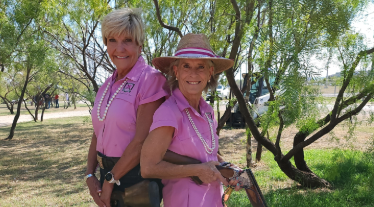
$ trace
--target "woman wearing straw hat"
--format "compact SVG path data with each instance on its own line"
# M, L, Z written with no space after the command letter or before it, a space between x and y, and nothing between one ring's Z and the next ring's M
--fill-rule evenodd
M170 98L163 103L155 112L149 134L143 146L141 154L141 172L143 177L161 178L164 185L163 192L164 206L192 207L203 206L222 206L221 198L223 191L221 182L227 185L228 183L215 167L224 161L218 154L218 137L216 133L217 124L212 107L204 101L201 93L209 88L215 88L217 84L216 74L228 69L235 63L231 60L219 57L213 52L206 36L202 34L188 34L181 38L174 56L170 57L160 57L153 60L154 66L163 72L168 74L168 82L172 92ZM167 150L199 160L203 164L177 165L162 160ZM205 184L197 186L188 176L198 176ZM236 184L238 181L230 181L230 184Z
M87 169L85 177L90 193L97 205L101 207L108 207L118 200L111 200L111 196L118 195L129 187L144 181L140 174L140 151L145 138L147 137L153 114L165 99L168 94L163 88L166 83L165 77L155 69L146 64L141 55L141 49L144 42L144 26L139 12L135 9L124 8L112 11L102 20L102 33L103 41L107 48L107 52L116 69L111 77L107 79L97 93L92 115L92 120L94 131L88 153ZM152 206L159 206L161 200L156 196L152 196ZM95 177L94 173L99 163L100 169L100 181ZM153 189L157 189L152 195L156 195L159 191L156 182L151 182Z

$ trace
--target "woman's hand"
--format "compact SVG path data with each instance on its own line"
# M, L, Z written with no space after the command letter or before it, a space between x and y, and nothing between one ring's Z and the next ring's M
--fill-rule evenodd
M110 207L110 200L114 185L112 182L112 184L106 181L104 181L102 192L100 196L101 201L103 202L105 207Z
M217 169L215 166L221 164L217 161L212 161L208 162L200 164L202 169L200 170L199 171L197 175L200 179L202 182L207 184L217 180L220 181L226 186L228 185L228 182L226 180Z
M103 207L105 206L103 202L101 201L100 197L100 193L102 192L100 183L98 179L94 176L92 176L86 180L86 183L89 189L90 193L90 194L94 200L94 201L99 207Z
M239 177L235 177L230 179L229 178L225 179L229 182L230 187L234 188L236 190L234 191L239 191L241 188L241 184L239 180ZM220 165L223 167L228 168L232 168L233 170L242 172L243 170L237 166L229 162L224 162L222 158L220 157L222 161Z
M229 181L229 185L233 187L235 191L239 191L241 188L238 178L237 176L236 178L234 178L230 180Z

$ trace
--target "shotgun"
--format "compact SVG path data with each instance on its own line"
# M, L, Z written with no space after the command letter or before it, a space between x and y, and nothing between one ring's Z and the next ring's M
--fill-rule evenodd
M253 207L267 207L265 200L261 191L251 170L247 169L240 173L239 178L239 182L246 192L247 196L251 203ZM173 152L168 149L164 156L163 160L171 163L180 165L195 164L200 164L200 161L193 158L181 155ZM234 168L221 166L215 166L217 168L224 178L229 178L233 177L236 172ZM228 187L225 192L222 198L223 205L226 206L225 203L229 198L234 188L232 187ZM192 176L191 178L197 185L201 185L203 182L196 176Z

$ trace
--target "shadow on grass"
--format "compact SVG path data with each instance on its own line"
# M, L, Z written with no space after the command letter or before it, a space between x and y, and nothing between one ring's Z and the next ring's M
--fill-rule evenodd
M87 190L87 188L81 176L85 173L87 154L92 134L92 127L90 123L86 122L84 117L75 117L75 118L56 120L51 120L41 123L21 123L17 126L14 139L9 141L0 140L0 151L2 156L0 158L0 193L0 198L9 198L13 192L29 194L32 196L40 196L52 194L56 197L80 193ZM9 127L4 128L0 128L0 137L5 137L9 132Z

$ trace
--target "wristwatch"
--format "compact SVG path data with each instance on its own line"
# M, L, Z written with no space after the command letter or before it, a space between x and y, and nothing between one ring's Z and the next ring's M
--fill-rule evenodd
M110 183L116 183L118 187L119 185L120 187L120 181L119 180L115 180L114 177L114 176L110 171L105 175L105 179Z

